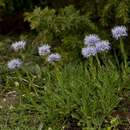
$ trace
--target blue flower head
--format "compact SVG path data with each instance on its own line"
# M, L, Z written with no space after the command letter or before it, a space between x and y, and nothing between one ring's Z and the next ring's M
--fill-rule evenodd
M12 59L14 60L10 60L7 65L9 69L13 69L18 68L21 66L22 62L20 59Z
M86 35L84 40L84 44L88 46L93 46L98 42L100 41L100 37L99 39L98 35L94 34L89 34L91 35Z
M113 38L115 38L117 40L120 38L126 36L124 37L128 36L127 29L125 26L116 26L111 30Z
M90 46L89 47L83 48L82 49L82 54L84 58L88 58L88 57L96 55L97 53L96 47Z
M24 49L25 49L26 43L25 41L16 41L18 42L14 42L11 46L11 50L12 49L17 52L18 51Z
M61 57L58 53L52 53L54 54L50 54L48 57L48 62L50 63L58 61L60 61Z
M109 41L101 41L96 43L96 48L97 52L101 52L108 51L111 49Z
M38 48L38 52L40 56L44 56L50 53L50 46L48 44L44 44L46 45L43 45L39 47Z

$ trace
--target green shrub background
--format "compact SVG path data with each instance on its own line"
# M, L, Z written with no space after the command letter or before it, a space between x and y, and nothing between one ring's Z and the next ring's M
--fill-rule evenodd
M7 36L14 37L14 40L23 39L29 40L35 44L47 43L57 48L59 52L60 52L64 55L65 59L74 60L78 57L82 46L83 40L85 35L89 33L97 33L103 39L111 39L111 28L116 25L125 25L129 28L130 11L130 7L129 0L84 0L76 1L78 0L53 0L55 1L47 0L36 0L38 1L32 0L1 0L0 3L0 31L1 35ZM118 46L116 42L113 46L117 48L117 54L118 52ZM129 44L126 48L129 53ZM72 49L74 51L69 51Z
M119 45L119 41L115 41L112 37L111 30L115 25L125 25L128 29L129 34L130 20L130 0L52 0L0 0L0 75L0 128L3 130L63 130L68 127L67 123L72 119L76 120L76 125L84 130L116 130L121 120L117 117L113 117L111 114L117 110L125 112L130 110L126 107L123 108L120 104L124 98L129 100L129 76L130 72L129 65L130 47L129 42L129 38L123 39L125 47L125 50L128 56L128 68L125 68L123 64L123 60ZM85 35L94 33L98 34L102 40L109 40L112 45L112 50L108 53L98 54L101 64L100 68L98 65L94 56L93 63L83 58L81 54L81 48L82 50ZM46 43L51 46L52 52L58 52L62 57L61 62L51 65L46 62L44 58L38 55L38 46ZM19 69L12 71L8 70L6 64L11 58L19 58L23 60L25 64ZM10 45L15 41L18 41L23 40L27 41L26 49L18 53L14 52L10 49ZM118 61L114 61L116 57ZM127 120L127 124L129 124L129 120Z

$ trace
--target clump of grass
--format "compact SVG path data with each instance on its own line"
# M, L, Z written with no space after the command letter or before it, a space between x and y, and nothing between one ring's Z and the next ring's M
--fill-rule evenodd
M54 124L58 122L58 120L63 120L68 117L72 116L74 118L78 119L80 125L89 129L93 128L98 129L96 128L100 129L106 117L110 115L111 114L113 109L117 106L120 100L119 93L121 89L122 84L123 84L119 75L119 73L115 66L111 65L110 63L107 67L103 66L100 68L93 67L92 69L85 66L81 64L79 65L74 65L70 64L65 67L60 73L58 77L55 81L52 86L48 88L45 92L44 103L45 103L44 108L46 108L48 113L47 115L52 117L47 119L56 119L52 121L51 120L48 122L53 122ZM64 126L64 122L60 123L60 127Z

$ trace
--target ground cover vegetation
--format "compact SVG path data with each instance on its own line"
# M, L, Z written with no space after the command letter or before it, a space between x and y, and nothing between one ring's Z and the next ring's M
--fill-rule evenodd
M98 0L90 1L82 0L78 2L76 0L60 1L56 0L52 1L48 0L40 0L36 1L30 0L22 1L24 0L1 0L0 3L0 31L1 35L0 48L0 126L1 130L130 130L130 103L130 86L129 37L129 29L130 7L129 0Z

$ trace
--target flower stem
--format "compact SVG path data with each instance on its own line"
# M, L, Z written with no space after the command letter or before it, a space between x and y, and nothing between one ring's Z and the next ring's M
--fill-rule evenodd
M92 55L89 59L89 65L92 66L93 66L93 59Z
M96 59L99 67L101 67L100 61L98 55L96 55Z
M127 68L127 56L124 49L124 44L122 39L120 39L120 47L123 58L124 62L125 68Z

